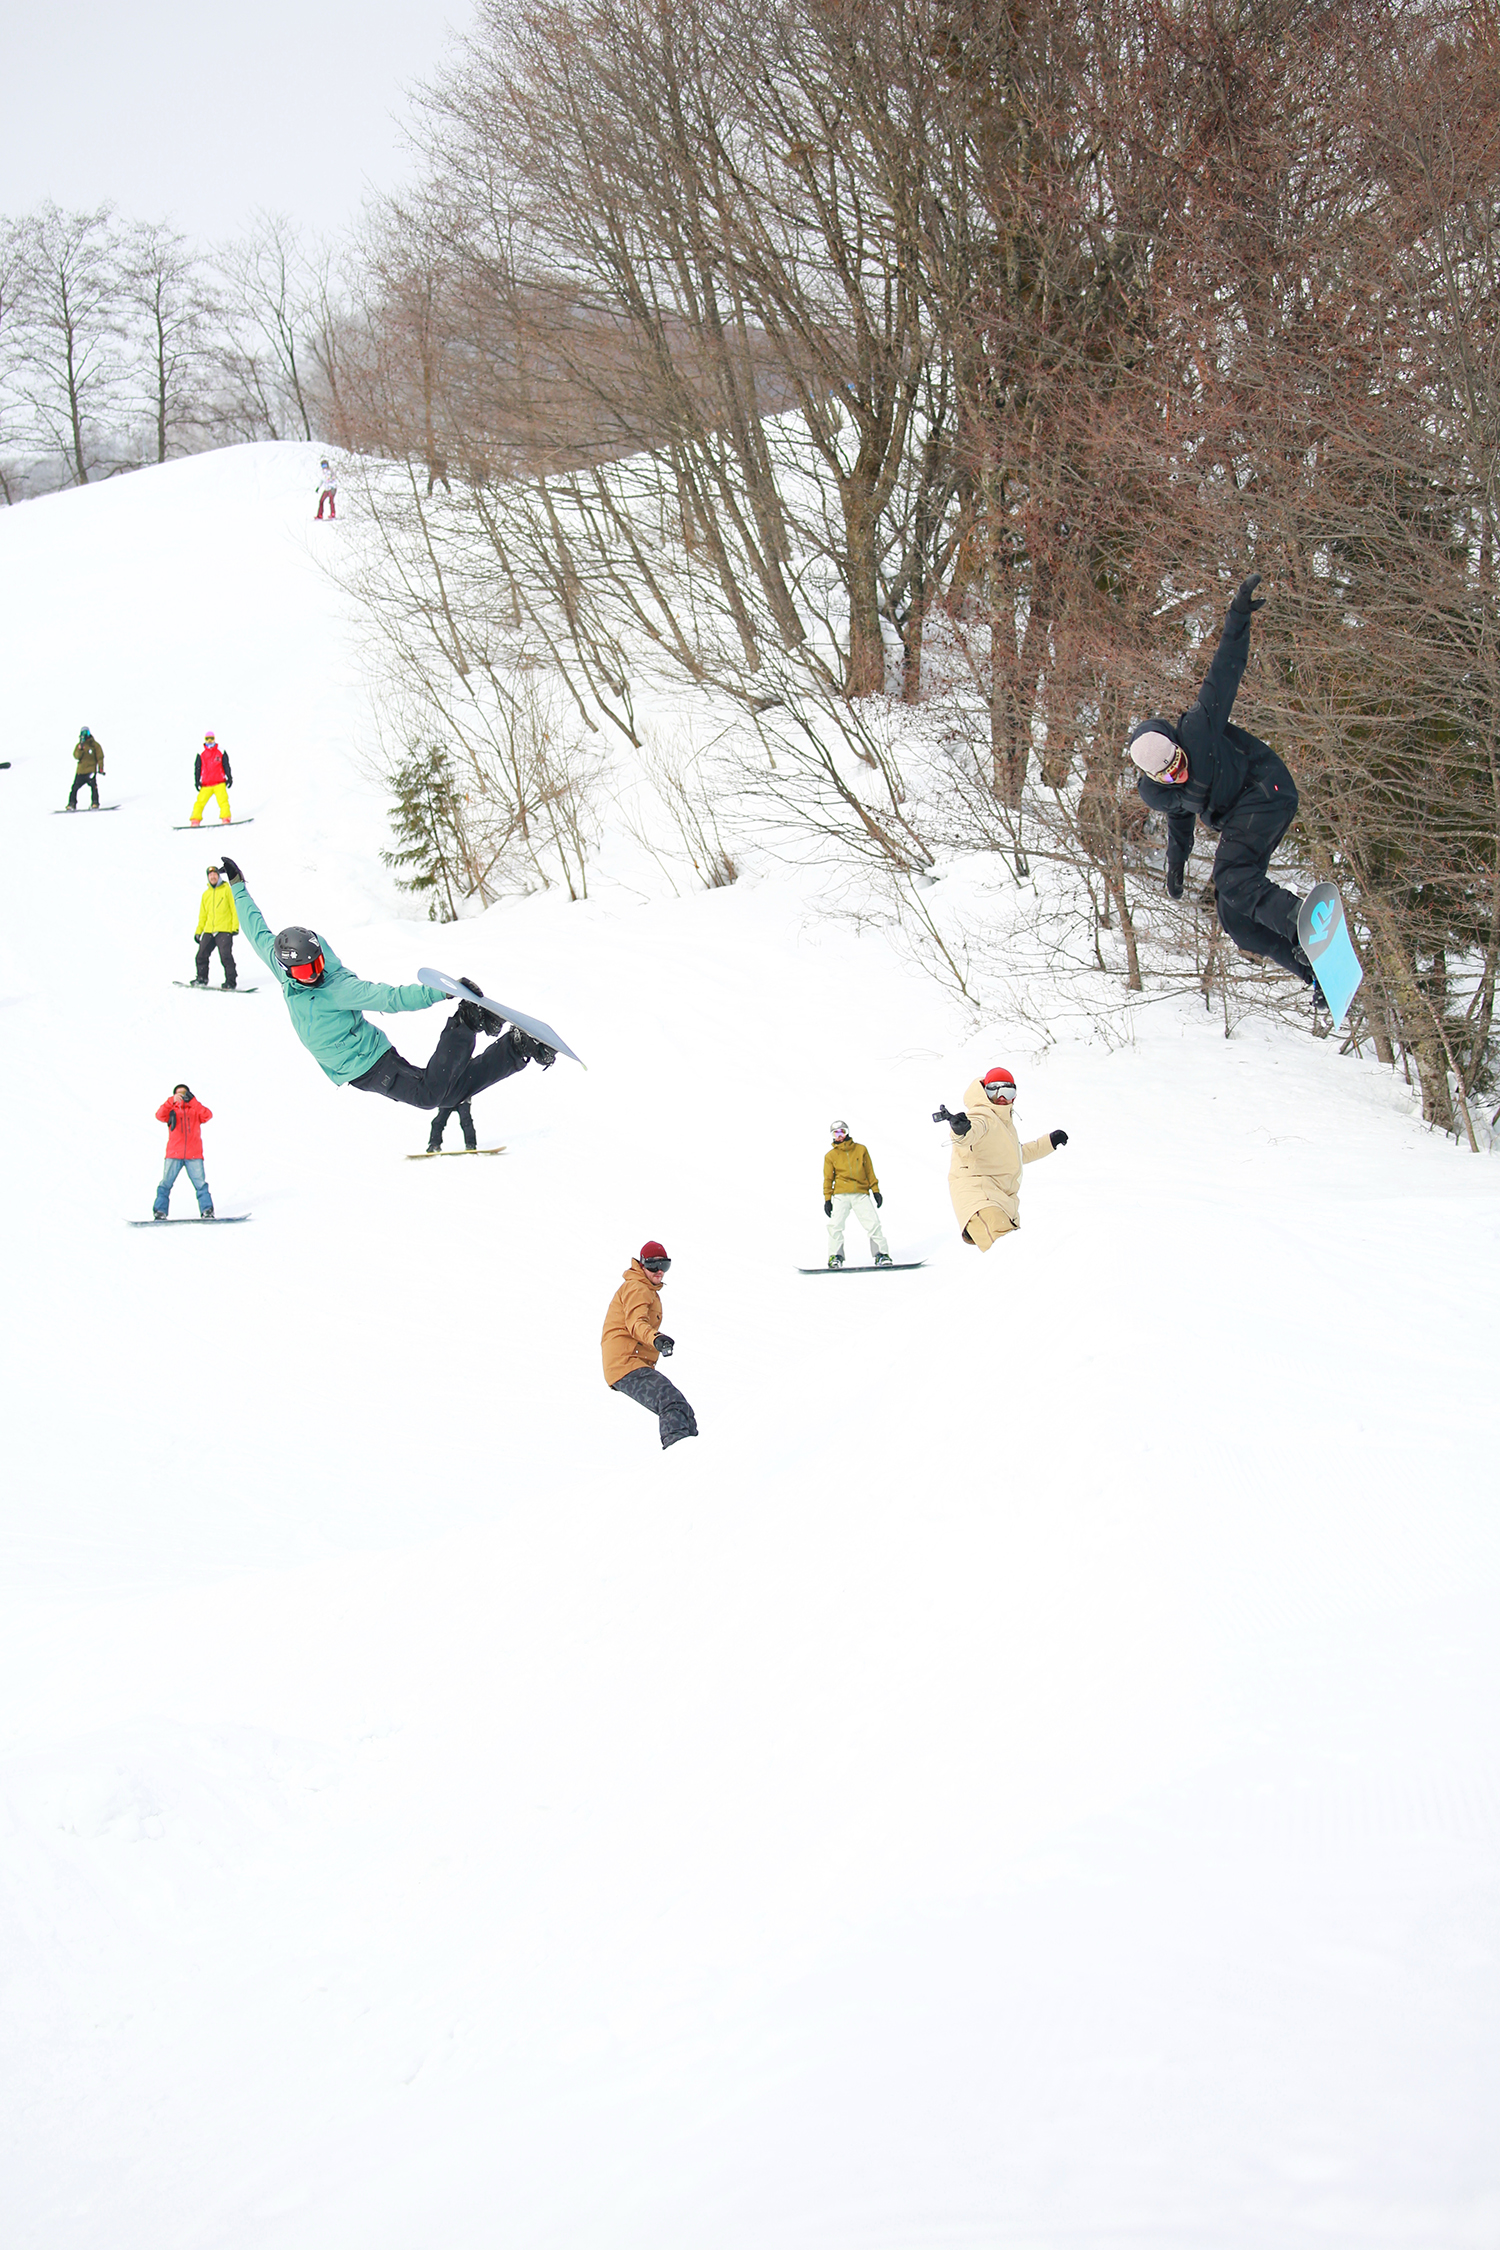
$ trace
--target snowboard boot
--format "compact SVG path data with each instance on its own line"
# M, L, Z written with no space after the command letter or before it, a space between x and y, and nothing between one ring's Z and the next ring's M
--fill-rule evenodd
M527 1062L534 1062L544 1069L550 1068L556 1059L556 1051L513 1025L510 1034L512 1046L518 1057Z
M161 1222L166 1221L169 1214L165 1211L153 1209L152 1217L154 1221Z
M827 1263L830 1270L840 1269L844 1263L844 1253L840 1251L829 1256Z
M877 1267L891 1265L893 1262L889 1254L884 1252L875 1252L874 1263Z
M214 1208L211 1206L199 1213L200 1221L206 1222L210 1222L214 1220L216 1216Z
M456 1019L466 1029L492 1037L498 1037L504 1028L504 1018L474 1004L483 997L481 989L472 979L460 977L457 981L475 995L475 1000L461 1003L456 1012Z
M438 1135L430 1134L426 1152L429 1156L441 1153L442 1145Z

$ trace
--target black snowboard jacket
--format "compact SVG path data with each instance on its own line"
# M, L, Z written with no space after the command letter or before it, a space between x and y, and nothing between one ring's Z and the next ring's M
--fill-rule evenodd
M1168 863L1185 864L1192 851L1196 815L1210 830L1221 831L1263 762L1273 757L1268 745L1228 719L1248 656L1251 616L1231 606L1210 668L1193 706L1173 724L1156 719L1147 723L1170 733L1187 755L1189 771L1186 783L1172 784L1141 773L1137 782L1138 793L1148 806L1168 815Z

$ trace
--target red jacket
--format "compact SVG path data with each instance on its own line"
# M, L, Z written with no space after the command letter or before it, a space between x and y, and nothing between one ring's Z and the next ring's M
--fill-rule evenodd
M214 1114L194 1096L184 1103L170 1098L156 1112L157 1120L167 1123L175 1110L177 1123L169 1132L166 1154L169 1158L203 1158L201 1128Z
M204 747L195 759L195 786L202 788L227 784L232 786L226 757L221 748L216 745Z

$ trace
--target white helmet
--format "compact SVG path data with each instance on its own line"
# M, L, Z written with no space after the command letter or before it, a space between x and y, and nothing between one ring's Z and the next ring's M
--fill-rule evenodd
M831 1135L835 1140L841 1137L849 1138L849 1128L846 1121L840 1119L836 1119L831 1122L829 1130Z

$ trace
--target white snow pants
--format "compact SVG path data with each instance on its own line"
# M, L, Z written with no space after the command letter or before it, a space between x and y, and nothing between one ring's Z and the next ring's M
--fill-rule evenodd
M870 1193L856 1194L837 1194L832 1198L833 1210L828 1225L829 1256L833 1256L842 1251L846 1226L851 1215L857 1218L869 1237L873 1250L888 1255L888 1247L878 1211Z

